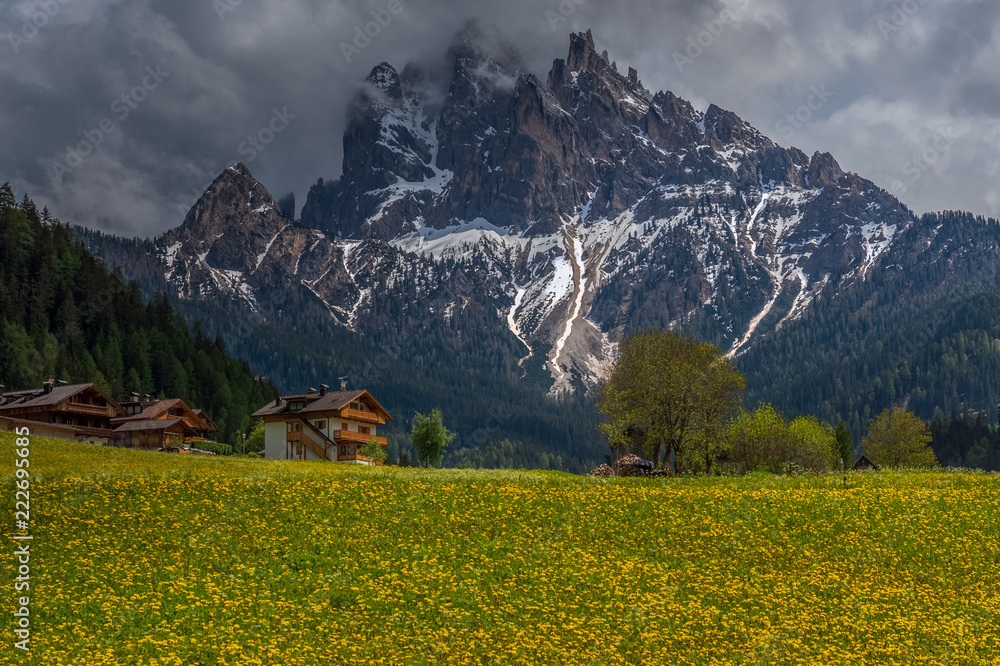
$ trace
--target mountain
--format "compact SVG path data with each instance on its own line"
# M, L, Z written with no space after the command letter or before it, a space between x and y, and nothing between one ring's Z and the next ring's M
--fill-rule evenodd
M632 68L623 74L587 33L571 35L568 56L554 62L544 82L526 70L517 52L496 32L471 22L455 36L443 67L378 65L347 109L342 176L313 185L298 221L292 221L242 163L224 170L176 229L153 241L123 241L85 232L89 243L148 287L166 287L183 313L203 320L259 369L289 388L341 373L384 387L408 410L449 402L466 434L487 430L484 443L508 434L537 443L571 421L570 447L578 461L600 459L600 439L592 420L566 416L583 414L621 338L630 331L662 326L678 327L728 349L750 376L751 396L792 412L817 411L830 418L857 413L855 435L863 424L861 400L872 410L891 398L863 387L877 378L875 366L858 360L868 345L889 344L917 314L916 303L951 303L930 293L923 262L939 261L941 283L957 284L997 258L988 220L961 221L967 237L984 239L974 254L935 244L935 218L919 219L893 196L857 174L844 172L832 155L779 146L731 112L712 105L704 113L669 92L650 93ZM831 388L836 366L851 374L848 389ZM491 401L507 412L501 427L488 412ZM851 330L829 330L829 314ZM957 389L942 408L963 404ZM909 388L914 393L935 379L924 377Z

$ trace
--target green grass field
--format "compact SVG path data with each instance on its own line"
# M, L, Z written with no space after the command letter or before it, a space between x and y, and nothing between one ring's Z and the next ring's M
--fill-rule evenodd
M32 652L14 649L14 468L14 437L0 435L5 630L0 662L50 664L460 664L773 664L963 664L1000 663L1000 476L944 472L807 477L751 477L734 479L598 480L557 473L434 471L143 453L36 439L31 443L31 572Z

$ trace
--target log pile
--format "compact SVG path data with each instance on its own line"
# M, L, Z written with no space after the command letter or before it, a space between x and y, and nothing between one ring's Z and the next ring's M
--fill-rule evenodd
M606 464L602 464L591 472L589 476L596 477L606 478L615 476L614 470L610 466Z
M641 477L648 476L653 470L655 466L654 461L644 460L633 454L629 454L619 459L618 464L619 476L624 477Z

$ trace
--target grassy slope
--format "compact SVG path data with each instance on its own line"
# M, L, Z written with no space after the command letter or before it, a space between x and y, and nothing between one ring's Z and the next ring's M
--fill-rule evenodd
M181 456L115 450L36 439L32 445L34 663L56 664L596 663L792 663L796 658L822 663L986 663L1000 653L1000 477L940 472L832 477L605 481L553 473L427 471ZM0 433L3 541L9 545L13 522L13 438ZM14 558L3 556L3 614L9 619L15 596L10 589ZM11 634L4 632L0 663L32 663L13 650Z

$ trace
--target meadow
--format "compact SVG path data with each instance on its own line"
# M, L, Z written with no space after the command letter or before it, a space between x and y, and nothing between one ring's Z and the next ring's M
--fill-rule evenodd
M0 663L101 664L725 664L1000 664L1000 476L947 471L783 477L600 480L549 472L420 470L146 453L32 439L32 653L13 649L14 451L12 436L0 436L2 566L4 627Z

